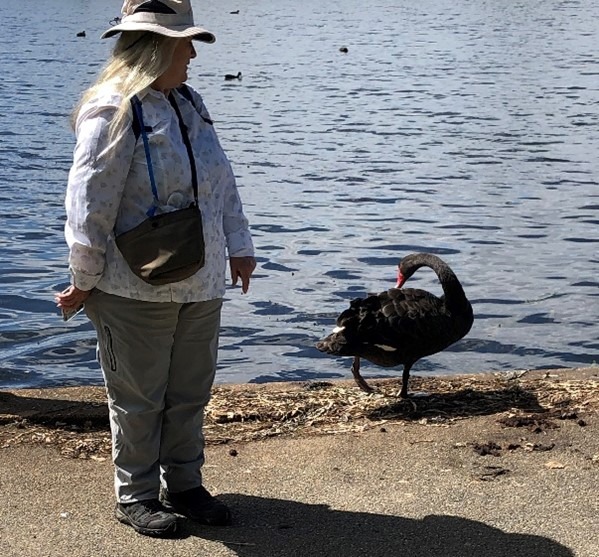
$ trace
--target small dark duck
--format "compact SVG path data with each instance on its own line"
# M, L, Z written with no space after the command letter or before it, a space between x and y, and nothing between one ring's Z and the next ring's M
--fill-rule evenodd
M241 80L242 76L242 73L240 72L239 71L236 75L232 74L225 74L224 80L225 79L226 81L237 80Z

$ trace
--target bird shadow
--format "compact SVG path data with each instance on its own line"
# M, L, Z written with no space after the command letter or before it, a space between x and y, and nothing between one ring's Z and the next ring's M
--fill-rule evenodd
M447 419L496 414L515 409L525 412L542 414L547 411L539 402L535 394L516 384L505 388L486 390L478 390L466 387L452 392L433 393L427 396L411 396L407 399L393 398L388 404L383 405L368 413L367 417L373 420L397 418L407 420L420 420L424 418L437 419Z
M233 526L226 529L201 526L188 521L183 521L181 534L222 543L240 557L312 557L316 555L323 557L381 557L385 556L424 557L574 557L574 553L566 547L548 538L536 535L509 533L481 522L451 515L430 515L420 519L381 514L373 501L371 512L358 512L338 510L323 504L309 504L295 501L238 494L225 494L218 497L235 510Z

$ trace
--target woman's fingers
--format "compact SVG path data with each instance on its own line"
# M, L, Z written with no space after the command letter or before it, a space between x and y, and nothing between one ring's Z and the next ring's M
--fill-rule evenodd
M244 294L248 292L250 283L251 276L256 266L256 262L254 257L230 257L230 267L232 280L232 284L236 285L239 277L241 280L242 291Z
M55 295L55 300L59 308L71 309L76 308L83 304L86 299L90 295L91 291L83 291L72 285L71 285L61 292Z

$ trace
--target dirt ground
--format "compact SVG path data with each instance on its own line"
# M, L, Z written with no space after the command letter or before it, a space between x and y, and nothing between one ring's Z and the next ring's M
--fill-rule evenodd
M584 427L587 420L599 412L599 367L434 377L412 377L410 385L412 392L424 392L429 396L415 396L407 400L398 398L399 383L394 378L371 382L376 392L369 394L361 391L350 381L281 383L215 386L206 416L205 431L208 445L252 441L282 436L328 435L363 431L396 423L418 423L422 425L447 425L475 416L493 415L501 426L540 432L557 426L565 420ZM105 392L102 387L64 387L66 388L6 390L0 391L0 448L31 444L55 447L66 457L83 458L104 458L110 454L110 435ZM493 451L493 447L482 447L480 451Z

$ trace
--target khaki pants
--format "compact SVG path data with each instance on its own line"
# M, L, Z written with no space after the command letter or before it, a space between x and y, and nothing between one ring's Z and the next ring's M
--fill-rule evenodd
M112 435L116 498L123 503L157 498L161 481L172 492L184 491L202 485L201 468L204 462L203 420L205 407L208 403L215 374L222 299L187 304L146 302L116 296L95 289L85 304L87 314L94 325L98 338L98 354L106 386Z

